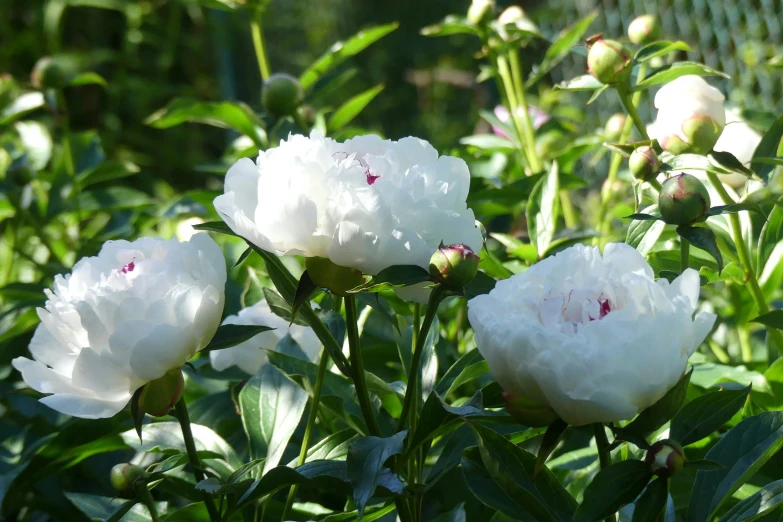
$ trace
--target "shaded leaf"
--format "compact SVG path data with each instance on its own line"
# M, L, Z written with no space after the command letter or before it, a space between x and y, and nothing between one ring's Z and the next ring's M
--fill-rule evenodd
M775 328L779 330L783 330L783 310L773 310L757 317L751 320L751 322L755 322L763 324L768 327Z
M303 326L309 326L309 324L300 316L295 315L292 308L286 300L279 294L270 288L264 287L262 290L266 301L269 306L271 311L276 315L287 321L291 324L295 324Z
M363 437L357 440L350 446L346 462L348 477L354 489L353 497L360 519L367 502L373 494L379 482L384 463L392 456L402 453L404 447L403 443L408 433L407 429L387 438L383 438L371 436Z
M377 85L349 99L338 108L329 119L327 126L331 131L336 131L343 127L359 115L364 108L384 89L384 85Z
M539 253L545 252L552 241L556 229L559 212L559 172L557 162L553 162L551 168L545 177L537 183L530 196L525 213L527 219L528 231L531 243L535 245Z
M716 431L733 417L743 406L750 391L750 386L739 390L723 390L704 394L684 405L671 421L670 438L685 446L701 440Z
M729 75L711 68L705 65L694 62L682 61L661 68L656 70L641 82L636 84L631 91L638 91L647 89L651 87L668 83L679 77L687 75L708 76L718 76L729 79Z
M711 229L703 227L696 227L685 225L681 225L676 228L678 234L693 245L709 253L715 259L719 274L722 270L723 266L723 259L714 233Z
M573 518L573 522L596 522L617 512L621 507L634 501L644 489L653 476L649 466L645 462L637 460L625 460L601 469L584 491L584 500L577 510Z
M226 324L219 326L214 336L207 346L200 353L205 353L214 350L228 348L242 343L251 339L262 332L273 330L271 327L255 325L247 325Z
M541 63L535 68L533 74L527 79L525 87L529 88L537 82L547 74L566 57L573 47L579 44L584 34L597 16L598 12L593 12L577 22L571 27L563 29L555 38L553 42L548 48Z
M429 281L430 277L428 271L417 265L395 265L382 270L369 281L349 291L351 293L357 293L363 291L372 291L377 289L401 287L408 286L424 282Z
M636 53L633 60L638 63L644 63L654 58L678 51L690 51L692 50L688 44L682 41L657 41L640 48Z
M753 494L737 503L720 518L719 522L750 522L759 518L764 515L773 511L783 503L783 480L778 480L764 486Z
M313 294L318 288L312 280L306 269L302 274L298 283L291 308L291 324L296 317L297 312L303 303L307 302Z
M675 416L685 399L693 370L692 369L684 375L673 388L668 391L660 400L640 413L631 423L624 427L625 431L644 437L654 432Z
M766 132L757 146L754 152L752 162L759 158L773 157L777 157L781 140L783 137L783 115L776 120ZM761 163L761 166L756 168L756 173L760 178L766 182L769 180L769 176L775 169L774 165Z
M632 522L657 522L664 510L666 506L668 495L667 479L657 478L649 483L645 490L635 503L632 520Z

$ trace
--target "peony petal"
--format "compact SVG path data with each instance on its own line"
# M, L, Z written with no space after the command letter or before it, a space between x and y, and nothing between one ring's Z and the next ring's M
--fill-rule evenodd
M138 340L131 352L129 362L130 367L140 380L150 381L161 377L170 370L182 366L196 351L195 340L192 336L192 332L187 328L179 328L169 325L156 325L151 330L148 335Z
M131 393L123 399L111 400L105 400L94 397L88 397L69 394L61 393L41 398L40 402L49 407L64 414L87 419L110 418L120 412L128 403L132 395Z

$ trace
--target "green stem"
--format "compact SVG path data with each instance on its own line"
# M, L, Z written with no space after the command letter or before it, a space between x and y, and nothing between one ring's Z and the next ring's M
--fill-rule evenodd
M647 183L660 193L662 189L661 183L656 180L658 179L651 179L647 181Z
M543 170L541 161L537 154L535 147L535 135L533 126L529 112L529 107L526 96L524 77L521 70L519 55L516 49L509 50L509 59L511 71L512 82L514 89L516 104L513 112L519 117L525 140L524 144L527 148L528 158L532 172L537 173Z
M620 98L626 110L630 116L639 133L643 140L649 140L646 128L631 97L627 90L622 88L618 88L617 91Z
M373 411L371 402L365 379L357 322L358 316L357 312L356 299L355 295L347 295L344 300L345 304L347 332L349 347L353 381L355 386L361 411L371 436L381 436L381 432Z
M255 17L250 21L253 43L261 77L264 81L270 77L270 69L264 45L261 18L261 10L258 10Z
M137 495L147 508L149 512L152 522L159 522L160 519L153 499L148 488L147 484L144 482L140 482L136 487L136 491Z
M605 430L604 425L600 423L597 423L593 425L596 444L597 445L600 468L603 469L611 465L611 456L608 441Z
M71 197L73 202L76 215L76 227L77 237L80 237L81 213L80 199L81 193L81 187L76 175L75 166L71 143L71 132L69 114L64 95L62 89L57 89L55 93L55 97L57 108L60 118L60 122L62 130L64 164L66 172L71 180L72 186L72 192Z
M438 285L431 292L426 312L420 330L417 335L416 342L412 355L407 387L401 413L396 427L395 432L401 431L405 426L409 414L415 419L417 412L411 410L418 393L421 358L424 350L424 346L430 328L437 314L437 309L439 304L443 298L446 291L444 287Z
M743 363L748 363L752 362L752 348L750 342L750 333L746 324L741 324L737 326L737 331L740 349L741 357Z
M680 248L681 252L680 257L680 268L682 274L689 266L689 255L690 243L684 238L680 237Z
M187 453L193 472L194 477L197 483L205 479L205 474L196 449L187 408L184 398L182 398L175 404L175 410L176 416L180 424ZM201 495L206 506L211 522L219 522L220 516L212 498L208 493L204 491Z
M319 365L318 372L309 413L297 463L297 467L305 464L308 448L319 409L321 393L329 360L328 353L324 350L321 355ZM281 520L286 521L291 509L298 490L298 485L296 484L291 486Z
M532 169L536 160L532 159L529 150L529 145L526 140L520 115L518 113L518 103L508 63L505 56L499 55L496 58L497 70L501 80L500 86L505 93L506 100L508 101L508 108L511 120L527 164L531 171L531 174L539 171Z
M729 217L732 235L740 262L743 266L746 282L756 306L760 315L766 313L770 310L752 267L750 256L747 246L743 238L741 225L738 213L730 213ZM725 204L727 205L736 203L722 184L715 173L707 171L707 176ZM783 332L771 327L767 327L768 336L779 352L783 355Z

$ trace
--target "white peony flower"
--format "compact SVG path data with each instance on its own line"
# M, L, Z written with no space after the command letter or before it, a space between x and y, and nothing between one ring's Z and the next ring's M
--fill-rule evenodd
M266 351L275 349L279 341L288 335L297 343L307 357L312 361L316 360L320 352L321 344L314 332L310 328L293 324L289 326L289 322L273 313L264 299L254 305L243 309L236 315L228 316L222 324L252 325L267 326L276 329L263 332L249 340L227 349L210 351L210 361L215 370L222 371L232 366L236 366L246 373L253 375L257 373L268 358Z
M678 78L663 86L656 94L654 104L658 111L656 121L649 129L651 138L657 139L662 148L674 154L689 152L705 154L710 151L718 139L725 124L725 113L723 105L725 98L719 90L711 86L699 76L687 75Z
M376 136L361 136L342 143L324 137L315 130L310 137L292 135L278 147L261 152L256 163L248 159L240 159L228 172L225 183L225 193L214 200L215 208L232 230L262 249L277 254L327 258L337 265L352 268L372 276L388 266L411 264L426 268L430 258L440 244L465 243L477 252L482 246L482 239L472 211L466 205L470 179L468 167L462 159L441 155L426 141L415 138L405 138L398 141L383 140Z
M735 156L743 165L751 167L750 163L753 157L755 150L761 141L762 136L738 116L735 112L726 110L726 125L720 137L714 147L714 150L728 152ZM742 188L748 181L747 177L738 173L719 176L723 181L735 189Z
M85 418L104 418L113 416L123 408L138 388L181 366L211 340L219 324L223 309L226 274L225 260L219 247L207 234L198 234L189 242L144 237L133 242L111 240L104 245L97 257L82 258L69 275L55 277L53 291L45 291L48 299L44 308L38 310L41 321L29 345L33 360L22 357L13 360L13 364L31 388L50 395L41 399L42 403L65 414Z
M690 268L671 284L663 279L654 282L652 269L639 252L624 244L608 244L602 256L597 248L576 245L538 263L525 272L499 282L490 293L473 298L469 303L469 320L475 332L476 343L498 382L508 394L524 398L539 407L549 407L572 426L629 419L656 402L677 383L686 369L688 359L709 332L716 318L714 314L702 312L694 315L699 294L699 274Z

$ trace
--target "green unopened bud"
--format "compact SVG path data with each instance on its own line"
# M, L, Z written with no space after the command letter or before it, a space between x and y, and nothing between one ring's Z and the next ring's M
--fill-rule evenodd
M514 395L507 392L502 393L507 412L518 422L529 427L543 427L548 426L559 418L552 408L538 404L524 397Z
M147 474L143 468L129 463L116 464L111 470L110 475L110 482L113 488L123 497L128 498L132 498L135 492L134 490L136 482L145 478Z
M604 131L604 139L608 142L617 142L619 141L624 127L628 117L623 113L616 113L607 120Z
M297 79L290 75L282 73L275 73L268 78L264 83L262 89L262 102L267 111L274 116L280 116L293 115L304 99L304 91L301 85Z
M182 395L184 384L182 373L179 367L168 372L158 379L148 382L143 388L138 400L139 410L153 417L158 417L166 415L175 405Z
M608 84L613 84L626 81L630 74L630 70L631 58L621 43L614 40L604 39L600 37L593 41L588 52L587 63L589 73L603 83Z
M648 181L654 178L657 174L660 168L660 163L654 149L649 146L640 146L633 151L629 159L629 170L635 178L641 181Z
M649 14L645 14L634 19L630 24L628 28L628 37L633 44L644 45L651 43L660 39L661 33L661 28L655 16Z
M660 214L664 222L676 225L683 225L692 223L708 215L711 203L709 194L703 183L697 178L688 174L681 174L670 177L663 183L658 202Z
M464 288L476 275L480 259L469 246L462 244L453 244L455 245L442 246L431 256L429 267L429 273L436 280L450 287L460 289Z
M355 288L363 283L362 273L355 269L337 265L327 258L313 257L306 257L305 264L308 274L315 285L321 288L326 288L334 294L339 296L343 296L347 295L348 290Z
M64 87L67 81L67 76L63 68L56 61L49 57L43 57L37 61L31 73L31 82L36 89L58 89Z
M493 0L473 0L468 10L467 15L468 22L472 25L477 25L483 21L491 12L495 4Z
M686 461L684 451L681 445L674 441L666 439L656 442L649 448L645 457L645 461L650 467L652 472L659 477L666 478L672 477L681 471Z

